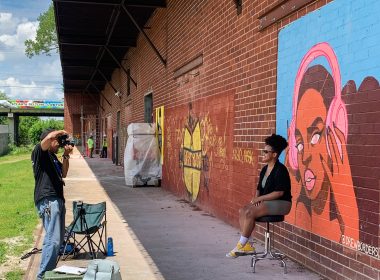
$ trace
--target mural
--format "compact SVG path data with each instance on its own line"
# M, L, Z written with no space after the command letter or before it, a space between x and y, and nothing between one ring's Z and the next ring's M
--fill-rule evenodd
M257 176L258 152L253 146L233 147L233 118L234 98L233 94L224 93L171 108L165 108L165 139L164 143L165 155L163 170L163 184L173 192L183 197L188 197L190 201L195 202L207 209L212 209L213 213L221 216L234 215L238 213L235 209L244 201L255 193L256 189L255 185Z
M380 72L380 64L375 52L372 58L369 49L372 45L370 32L380 32L380 25L373 26L370 22L372 29L365 28L372 13L376 14L380 9L380 4L366 6L361 2L361 8L366 7L365 17L354 12L355 1L341 1L337 0L318 11L310 14L290 25L280 32L279 39L277 118L277 129L279 134L288 135L289 148L283 159L291 172L293 204L292 212L287 217L288 222L320 236L337 242L372 256L379 257L378 239L379 203L379 178L378 167L375 163L380 159L380 149L376 145L380 140L378 132L380 121L380 111L379 107L380 91L378 80ZM330 15L338 12L350 28L336 31ZM354 36L356 28L365 33L364 40L359 41ZM348 52L346 47L351 47L355 52ZM373 58L376 62L374 67L364 67L373 65ZM337 19L339 26L343 20Z
M189 194L192 202L193 202L197 199L200 187L201 181L201 176L203 171L204 179L204 185L207 190L208 182L208 178L206 174L205 174L208 170L208 158L206 154L202 154L202 146L201 129L199 120L194 115L192 111L192 105L190 102L189 107L189 115L187 121L185 125L183 136L183 143L181 148L179 157L180 165L183 169L183 173L184 183Z
M63 109L65 104L61 101L54 101L26 100L9 100L9 103L11 108L30 109L32 108L37 109Z
M289 149L286 163L294 170L294 178L297 182L293 182L293 196L297 198L293 212L297 213L293 217L294 223L319 235L338 241L343 234L358 240L359 234L359 226L358 211L346 145L347 133L347 115L345 105L341 98L340 73L336 57L331 47L326 43L321 43L312 47L302 60L296 78L293 99L292 118L289 130ZM311 60L324 55L332 68L332 76L323 66L319 65L308 68ZM330 221L328 230L325 229L326 221Z
M157 108L156 109L156 115L155 119L156 127L157 132L156 130L157 135L156 135L160 152L160 164L163 165L164 155L164 145L163 147L164 139L164 106L162 106Z

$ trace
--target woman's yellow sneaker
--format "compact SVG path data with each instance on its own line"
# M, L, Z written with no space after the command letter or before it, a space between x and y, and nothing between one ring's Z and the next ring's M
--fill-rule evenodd
M243 246L239 241L237 245L237 246L228 253L227 252L226 257L232 258L236 258L240 256L249 255L251 255L255 253L255 248L250 244L252 243L248 242Z

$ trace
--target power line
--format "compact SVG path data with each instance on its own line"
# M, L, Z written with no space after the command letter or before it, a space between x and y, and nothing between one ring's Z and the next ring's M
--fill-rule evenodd
M63 84L63 81L61 80L36 80L34 79L30 82L33 82L37 84L55 84L53 85L59 84ZM25 83L19 82L21 83L27 86L27 83ZM0 81L2 80L0 77ZM5 81L4 79L3 81Z
M8 53L12 54L19 53L25 53L22 51L8 51L0 50L0 53ZM48 57L59 57L59 54L50 54L49 56L45 55ZM25 59L28 59L30 58L27 58L25 55Z
M31 89L38 88L46 88L49 86L15 86L3 85L5 86L0 85L0 88L6 87L7 88L27 88ZM64 89L61 87L51 87L49 88L56 89Z
M54 80L52 75L50 80L50 78L46 76L34 75L30 75L24 74L26 75L19 74L21 75L15 75L11 76L3 74L0 73L0 80L9 79L15 79L20 80L33 82L34 81L43 81L55 83L53 82L60 82L64 81L59 77L54 77L56 78Z
M0 75L17 76L16 75L30 76L45 77L58 77L58 75L42 75L42 74L40 75L36 74L20 73L13 73L15 72L10 73L4 72L0 72Z

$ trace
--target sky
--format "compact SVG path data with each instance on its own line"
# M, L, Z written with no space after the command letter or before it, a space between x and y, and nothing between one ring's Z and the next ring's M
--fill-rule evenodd
M55 52L50 56L43 55L35 56L30 59L25 55L25 50L24 41L28 39L34 39L38 25L37 17L47 10L52 0L0 0L0 91L5 93L9 99L36 100L47 100L62 101L63 97L61 67L59 54Z

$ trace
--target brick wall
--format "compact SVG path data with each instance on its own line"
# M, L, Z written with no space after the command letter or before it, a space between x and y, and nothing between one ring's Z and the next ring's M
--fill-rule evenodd
M231 224L237 226L237 209L248 202L255 191L258 171L262 168L260 152L265 137L279 130L278 109L278 72L279 32L283 28L327 4L332 1L313 1L282 17L273 24L261 30L259 18L276 10L283 1L244 1L241 14L237 13L234 1L167 1L167 8L157 10L146 25L151 28L145 30L161 54L168 61L165 67L141 35L138 39L137 47L130 50L123 61L125 68L130 69L131 77L136 81L137 87L132 82L127 96L127 75L122 71L115 69L111 81L122 93L120 98L114 95L114 91L108 84L102 92L112 107L102 97L98 97L105 111L100 110L100 118L111 118L111 125L106 128L109 145L112 151L112 136L118 134L120 141L120 160L122 164L125 141L125 130L130 122L144 122L144 95L152 92L154 108L165 106L165 119L164 158L162 187ZM359 241L375 252L379 247L378 227L379 215L379 186L378 167L379 156L373 155L370 161L356 152L361 143L367 143L368 152L379 147L370 141L378 139L379 122L375 120L378 106L379 88L377 83L360 96L353 96L354 91L347 91L342 97L347 104L348 118L351 128L347 143L360 222ZM379 279L380 258L372 256L367 251L361 252L346 240L332 239L288 221L276 227L280 244L276 245L293 259L331 279ZM70 101L80 97L65 94L65 126L73 126L72 121L66 114L76 114ZM201 56L203 62L189 71L181 71ZM116 117L119 110L121 118L120 130L116 131ZM373 120L363 128L358 123L360 119ZM262 236L262 228L258 227L256 236ZM346 1L347 7L359 2ZM375 139L366 137L375 134ZM331 20L338 20L332 16Z
M88 115L97 114L98 109L97 102L99 98L98 94L91 97L87 94L75 93L66 94L64 96L64 118L65 128L69 133L80 132L80 124L76 123L80 120L78 116L80 116L82 112L81 111L83 107L83 114L84 116ZM79 131L78 129L79 126Z
M64 103L64 129L76 139L81 140L82 135L81 134L81 119L80 119L83 109L83 116L85 117L88 115L97 115L98 109L97 103L100 96L96 95L90 96L88 94L74 93L69 94L65 93L64 98L65 102ZM87 126L84 122L84 128Z

